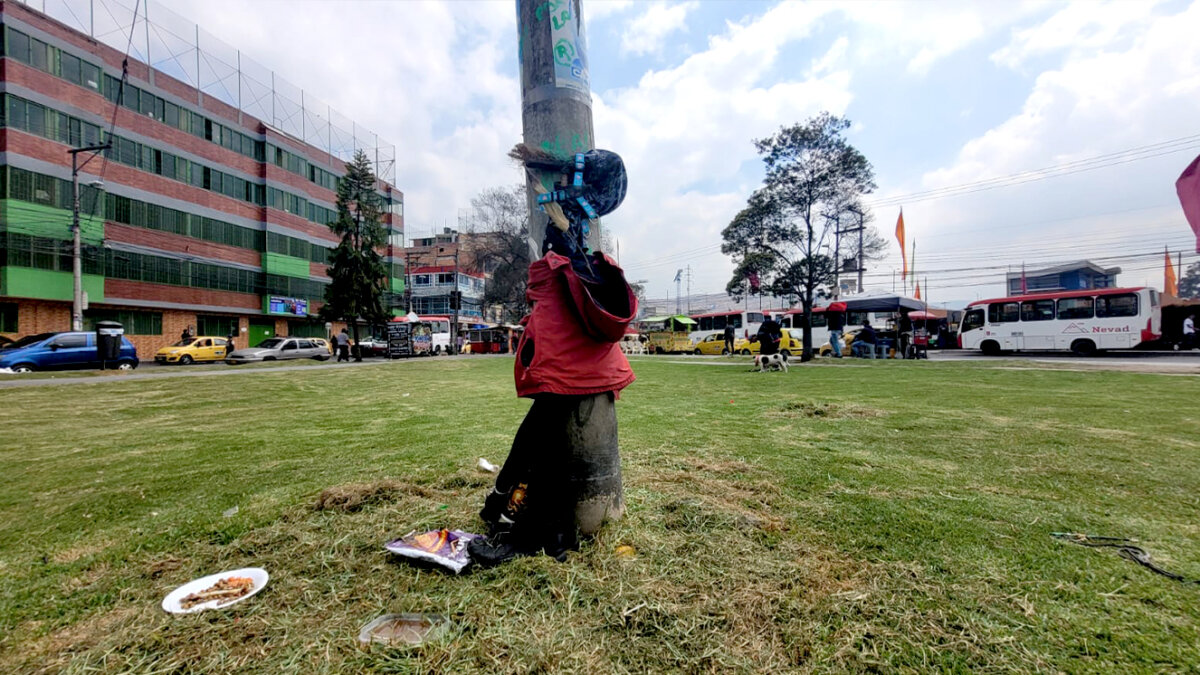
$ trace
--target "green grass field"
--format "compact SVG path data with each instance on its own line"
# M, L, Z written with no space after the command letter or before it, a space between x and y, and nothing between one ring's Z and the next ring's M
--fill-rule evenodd
M0 672L271 673L418 672L932 672L1194 672L1200 662L1200 585L1182 585L1105 551L1053 540L1056 530L1134 537L1166 568L1200 578L1200 381L1193 377L1004 368L1004 363L843 362L796 367L787 375L747 373L747 367L636 360L638 379L618 403L628 514L561 565L543 556L457 576L397 562L381 549L386 540L415 529L449 526L472 530L491 477L473 468L478 456L500 463L528 403L514 398L508 359L426 360L369 367L0 390ZM158 607L170 589L200 575L242 566L264 566L273 578L263 593L230 609L176 618ZM416 611L448 614L455 628L445 640L412 649L357 646L358 629L379 613ZM318 495L330 487L346 501L317 509ZM638 551L632 559L614 555L626 543Z

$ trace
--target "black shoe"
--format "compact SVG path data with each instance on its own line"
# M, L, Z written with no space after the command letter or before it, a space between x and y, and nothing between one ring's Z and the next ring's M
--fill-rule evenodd
M511 532L502 532L492 537L474 539L468 543L468 552L472 561L480 567L493 567L518 557L535 555L541 552L541 546L533 544Z

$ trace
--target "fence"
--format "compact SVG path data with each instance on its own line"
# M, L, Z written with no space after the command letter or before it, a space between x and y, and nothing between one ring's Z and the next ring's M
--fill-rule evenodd
M373 161L377 178L395 185L396 147L260 64L244 56L240 51L204 31L196 24L149 0L140 0L134 7L121 0L17 0L122 53L128 48L130 57L149 65L156 71L176 79L284 133L301 140L343 161L349 161L358 149L364 150Z

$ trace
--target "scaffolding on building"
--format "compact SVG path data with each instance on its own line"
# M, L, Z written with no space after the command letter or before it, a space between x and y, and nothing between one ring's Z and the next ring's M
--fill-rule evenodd
M390 184L395 185L396 147L266 67L245 56L242 52L208 33L193 22L150 0L140 0L136 8L120 0L17 0L24 4L122 53L129 47L130 58L149 65L151 83L156 72L180 81L244 114L252 117L275 130L319 149L342 162L349 161L360 148L373 160L376 177Z

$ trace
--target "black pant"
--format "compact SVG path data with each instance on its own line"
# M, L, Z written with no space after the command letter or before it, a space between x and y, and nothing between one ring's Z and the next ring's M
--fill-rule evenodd
M734 353L734 338L726 336L724 340L725 344L725 348L730 354Z
M338 347L338 355L337 362L350 361L349 354L349 344L339 344Z
M480 514L492 532L509 530L540 542L574 537L574 515L568 467L569 454L566 431L567 420L583 396L542 395L536 398L518 430L507 458L497 477L495 488L487 497Z

